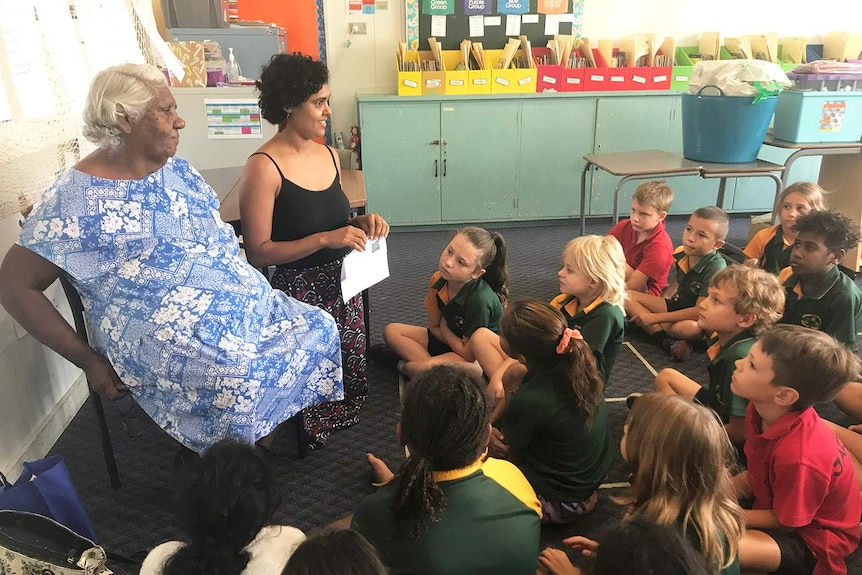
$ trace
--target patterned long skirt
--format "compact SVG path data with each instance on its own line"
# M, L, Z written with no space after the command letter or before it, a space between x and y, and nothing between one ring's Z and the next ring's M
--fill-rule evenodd
M341 259L313 268L294 269L281 266L277 267L271 279L272 286L305 303L316 306L330 313L336 321L340 337L345 400L335 402L326 402L303 410L303 424L309 439L309 448L319 448L324 444L333 429L349 427L359 421L359 413L368 393L368 383L366 371L366 334L361 293L344 303L341 293Z

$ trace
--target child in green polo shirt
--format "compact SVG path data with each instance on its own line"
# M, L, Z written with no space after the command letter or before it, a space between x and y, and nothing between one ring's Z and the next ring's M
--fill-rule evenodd
M698 402L714 410L724 423L729 436L735 444L743 444L745 437L745 412L748 401L731 394L730 385L736 361L747 355L757 335L778 321L784 305L784 294L775 276L763 270L734 264L714 275L708 286L708 296L697 306L699 327L708 333L713 333L712 344L708 351L711 361L708 367L709 381L705 387L674 369L666 368L659 372L655 381L655 391L678 395Z
M848 274L849 270L839 265L848 251L857 246L860 241L860 228L848 217L836 211L812 212L797 219L794 228L797 235L790 256L790 266L779 273L779 280L786 290L786 304L781 323L800 325L830 334L854 352L858 351L858 334L862 326L862 293ZM862 383L852 382L835 397L836 405L843 411L862 420Z
M691 215L683 233L683 243L674 253L676 277L665 290L665 298L629 290L626 305L626 311L633 322L653 336L663 332L668 336L663 345L677 361L685 361L691 352L687 340L698 340L704 335L697 322L698 314L697 305L705 299L711 277L726 266L724 258L717 250L722 247L729 228L729 217L721 208L709 206L699 208Z
M607 407L603 397L604 385L591 349L579 331L568 328L565 316L550 305L527 299L509 304L501 320L501 345L510 356L518 358L528 370L520 385L509 400L499 426L492 430L490 453L495 456L512 457L536 491L543 508L543 522L560 524L569 523L593 509L597 500L597 490L611 466L613 454Z

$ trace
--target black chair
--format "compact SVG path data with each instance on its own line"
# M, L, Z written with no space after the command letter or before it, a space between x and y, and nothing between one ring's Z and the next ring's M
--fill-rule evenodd
M113 448L101 398L98 393L91 389L90 394L96 413L100 429L102 448L109 477L112 488L118 489L121 485ZM85 320L83 303L78 292L70 282L66 274L61 274L60 280L72 312L76 331L83 341L89 344L88 333Z

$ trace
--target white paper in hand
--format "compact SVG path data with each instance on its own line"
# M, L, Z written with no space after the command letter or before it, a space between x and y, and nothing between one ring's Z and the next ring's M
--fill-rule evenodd
M345 302L357 294L371 286L389 277L388 256L386 238L380 238L373 240L367 240L365 252L360 252L355 250L349 253L343 260L341 274L341 283L342 295Z

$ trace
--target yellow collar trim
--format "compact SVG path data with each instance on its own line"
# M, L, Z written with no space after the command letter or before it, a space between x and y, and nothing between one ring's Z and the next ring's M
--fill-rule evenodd
M462 468L444 471L436 471L432 472L435 481L440 482L450 481L466 477L474 473L481 468L484 462L484 455L470 465Z

